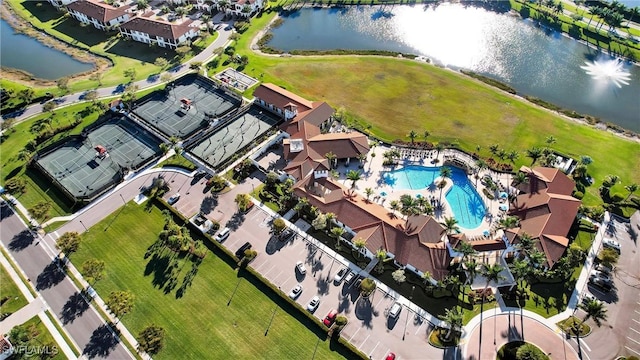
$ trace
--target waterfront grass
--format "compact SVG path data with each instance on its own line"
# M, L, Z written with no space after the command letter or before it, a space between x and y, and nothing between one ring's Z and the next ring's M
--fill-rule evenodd
M93 227L91 231L84 234L82 246L72 259L78 265L91 258L98 258L106 262L106 275L104 279L96 283L95 288L103 298L113 291L127 290L135 294L135 304L131 313L123 317L122 321L134 335L150 324L155 324L164 328L167 332L164 350L154 357L158 359L183 358L269 358L278 359L311 358L315 347L319 343L315 357L325 359L342 357L325 338L325 333L301 316L293 316L280 306L286 301L259 290L236 271L234 265L217 256L218 251L209 252L197 269L191 286L178 298L176 289L166 293L161 283L168 275L161 261L153 262L151 258L144 259L147 248L156 241L158 234L163 228L164 217L157 207L151 205L149 213L144 207L131 202ZM191 261L181 258L177 270L178 288L192 267ZM275 309L276 314L266 337L264 332Z
M28 304L27 300L19 289L17 285L10 276L7 270L2 266L0 266L0 315L7 314L12 314Z
M560 153L577 158L582 155L590 155L595 162L588 167L596 183L588 188L583 200L586 205L602 204L597 189L608 174L615 174L621 177L623 184L640 181L640 159L637 155L640 151L640 144L581 123L566 119L519 98L497 91L489 86L450 70L411 60L371 56L321 56L295 57L263 56L250 51L250 40L275 16L272 12L252 21L252 27L237 41L236 50L251 57L245 72L266 82L272 82L310 99L327 101L335 108L344 108L369 134L389 142L399 139L408 141L407 133L414 130L420 134L427 130L431 133L428 141L452 143L471 153L480 145L480 156L490 157L489 146L496 143L505 150L518 150L521 156L513 166L530 165L532 161L525 157L525 150L534 146L543 147L548 136L554 136L558 141L551 147Z

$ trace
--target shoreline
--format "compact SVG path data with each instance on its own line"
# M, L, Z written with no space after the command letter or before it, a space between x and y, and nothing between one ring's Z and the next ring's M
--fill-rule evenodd
M569 121L613 134L620 138L640 143L640 134L627 129L623 129L632 133L634 135L628 135L624 132L618 132L611 129L602 121L592 125L584 118L573 118L556 111L534 103L528 100L523 96L527 95L513 94L486 83L463 73L459 70L433 64L433 61L427 62L403 57L395 57L378 55L342 54L336 54L326 55L322 54L310 55L294 55L286 53L276 54L271 54L263 52L258 44L260 39L271 30L271 26L277 19L281 19L280 13L276 13L273 19L268 22L263 29L257 32L250 42L249 50L261 56L272 57L313 57L336 56L377 57L390 58L407 61L417 61L423 63L428 66L432 66L449 71L488 87L493 90L521 101L529 105L560 117L567 121Z
M23 34L32 38L46 46L62 52L76 60L94 66L91 70L80 72L66 76L67 78L76 80L89 78L93 73L99 72L103 72L112 65L110 60L94 54L87 49L80 49L52 36L41 30L35 27L28 21L17 14L15 12L8 3L4 2L0 6L0 15L11 27L15 32ZM56 86L56 80L51 80L39 78L23 70L14 68L2 67L2 73L4 78L27 86L42 87Z

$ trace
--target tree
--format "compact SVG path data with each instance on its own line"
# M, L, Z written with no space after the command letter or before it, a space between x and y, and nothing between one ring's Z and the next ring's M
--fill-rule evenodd
M607 310L604 306L604 303L596 299L588 299L585 302L578 304L578 308L582 309L586 314L580 322L576 321L574 323L574 333L579 334L582 326L587 320L591 318L596 324L599 328L604 320L605 322L607 318ZM581 337L577 336L578 345L580 346L580 338Z
M599 252L598 257L601 263L610 268L618 262L619 256L618 252L616 250L608 248L605 248Z
M466 261L472 256L476 253L476 251L473 247L471 243L467 241L461 241L456 249L456 251L462 254L463 256L463 261Z
M498 223L499 227L503 229L510 229L515 228L519 226L519 218L516 216L508 216L499 220Z
M375 290L377 286L376 285L375 281L370 278L366 278L361 282L360 287L360 289L361 295L365 298L369 297Z
M332 169L336 167L336 165L335 163L337 159L337 157L332 151L329 152L325 154L325 158L328 160L330 169Z
M439 142L435 147L437 151L437 152L436 158L438 158L440 154L445 148L444 144L443 144Z
M477 264L476 260L472 258L471 260L464 261L463 264L465 268L465 272L467 276L467 282L471 284L477 273Z
M188 11L187 11L186 7L180 6L181 7L177 7L175 10L176 15L180 16L181 19L186 15Z
M272 223L272 231L274 235L278 235L282 233L286 227L286 225L285 221L281 218L276 218Z
M168 60L162 57L155 58L154 65L163 69L168 65Z
M135 339L139 342L138 349L151 355L155 355L161 351L164 345L164 338L166 333L163 328L155 325L150 325L143 329Z
M181 59L182 58L187 54L187 53L191 51L191 47L189 46L184 45L176 48L175 51Z
M366 198L368 202L371 196L374 192L372 188L368 187L366 187L364 193L365 191Z
M103 76L102 72L98 71L96 71L88 78L93 81L97 81L99 86L103 85L102 84L101 79L102 81L102 76Z
M50 202L44 201L42 201L37 203L32 207L28 209L29 214L36 219L41 220L45 220L48 216L51 209L52 205Z
M398 269L392 273L392 279L398 283L402 283L406 281L406 278L404 269Z
M117 291L115 292L111 292L107 298L105 303L109 309L115 316L119 318L125 315L131 311L133 307L135 296L128 291Z
M499 148L499 144L491 144L489 148L490 153L495 156L497 153L500 147Z
M125 77L129 78L131 82L132 81L136 78L136 76L137 72L136 72L135 68L126 68L123 73Z
M381 274L384 272L384 263L387 258L388 255L386 251L382 248L381 248L377 250L376 255L377 262L375 266L376 273Z
M451 234L459 231L458 220L453 217L445 217L443 223L441 224L445 227L445 231L447 234Z
M352 181L351 189L355 189L357 181L361 180L361 174L359 171L353 170L349 170L346 175L346 178L351 181Z
M97 90L88 90L84 95L84 99L86 100L93 101L97 99L98 98L98 94Z
M638 189L638 184L634 183L633 183L626 186L625 187L625 188L628 192L628 194L625 199L625 201L629 199L633 193L635 193Z
M423 138L425 141L426 142L428 137L432 134L427 130L426 129L423 133Z
M394 216L395 214L395 212L400 209L400 205L398 201L396 200L392 200L389 204L391 209L393 213Z
M442 195L442 191L447 182L445 180L451 178L452 174L452 170L450 167L444 166L440 168L440 176L442 179L440 183L444 185L440 186L438 186L440 189L440 200L441 202Z
M322 230L326 228L327 226L327 224L326 215L325 215L321 213L314 219L313 218L312 224L313 228L317 230Z
M462 326L463 322L463 316L461 312L456 308L452 309L445 309L445 314L437 316L438 318L447 324L448 330L444 338L445 341L450 340L453 333L459 332Z
M593 163L593 159L589 156L585 155L582 155L580 158L580 159L579 163L584 165L587 166Z
M506 278L501 273L504 269L504 267L498 264L488 265L490 264L483 264L481 271L481 273L486 279L485 291L489 286L492 281L497 284Z
M94 284L103 278L105 274L105 262L97 259L89 259L82 264L82 271L83 275L89 283Z
M515 357L516 360L539 360L550 359L544 352L534 345L529 343L525 343L525 344L519 347L516 352ZM561 5L561 2L557 3Z
M526 156L532 159L532 161L531 165L533 165L542 157L543 153L542 149L537 147L533 147L531 148L526 150Z
M241 194L237 194L234 200L234 201L237 205L239 210L242 212L246 211L248 207L251 200L249 195L245 193L239 193Z
M27 104L31 103L35 96L35 92L32 88L28 87L24 89L23 89L18 92L18 98L22 101Z
M149 7L150 6L147 0L138 0L137 3L137 9L141 11L143 11Z
M160 77L160 81L164 83L166 82L170 82L172 79L172 75L168 73L162 73Z
M528 177L524 172L519 172L515 174L512 179L512 186L517 187L522 184L523 184L527 183L529 178Z
M506 156L510 161L511 163L515 163L515 162L519 157L520 155L518 151L512 150L513 151L509 151Z
M67 77L62 77L56 81L57 87L61 90L66 93L68 90L69 78Z
M357 250L358 256L362 255L364 251L365 248L366 250L366 240L362 238L357 238L353 243Z
M56 107L58 105L54 102L53 101L49 101L44 104L42 108L43 108L43 111L48 112L52 112Z
M415 139L418 135L416 131L412 130L411 130L409 134L407 135L410 139L412 145L414 144L415 140Z
M512 262L511 272L514 277L516 281L516 285L518 285L529 276L531 272L530 265L527 261L518 259L517 258Z

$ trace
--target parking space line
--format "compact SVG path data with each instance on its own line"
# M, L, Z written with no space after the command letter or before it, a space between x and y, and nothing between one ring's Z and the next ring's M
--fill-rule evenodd
M640 341L635 340L629 337L626 338L640 345Z
M362 342L358 348L361 348L362 350L362 348L366 343L370 336L371 335L367 335L367 336Z
M373 353L376 349L380 343L379 340L374 347L369 353L369 355L370 359Z
M270 269L263 273L263 275L266 279L267 277L267 276L271 270L273 270L276 266L277 265L273 265L269 268Z
M626 349L631 351L639 355L640 355L640 352L637 351L626 346L625 347Z
M423 326L426 321L427 320L423 320L423 321L419 326L414 334L415 335L417 335L419 331L420 331L422 326Z
M631 330L639 334L640 334L640 331L636 330L633 328L628 328Z
M636 310L633 311L635 312L639 314L640 314L640 311Z
M637 319L632 319L633 321L639 324L640 324L640 321L636 320Z
M359 328L358 328L354 334L349 338L349 341L350 343L354 336L363 328L361 327Z

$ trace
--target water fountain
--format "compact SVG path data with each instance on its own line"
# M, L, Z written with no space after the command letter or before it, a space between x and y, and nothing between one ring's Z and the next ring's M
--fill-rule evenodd
M585 61L585 65L580 67L595 80L602 80L609 81L616 85L619 89L624 85L630 85L631 76L630 72L624 69L624 65L622 61L614 59L613 60L601 61L596 60L592 62Z

